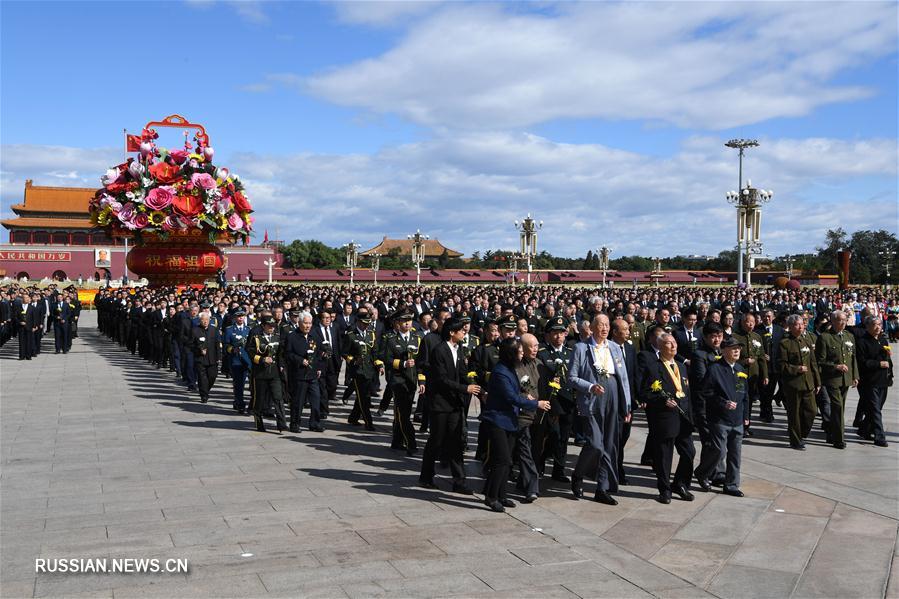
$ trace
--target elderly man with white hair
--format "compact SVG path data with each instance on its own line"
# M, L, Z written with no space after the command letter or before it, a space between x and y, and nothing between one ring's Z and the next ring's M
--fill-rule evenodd
M287 335L285 342L285 355L287 363L288 386L291 392L290 403L290 432L299 434L302 409L308 401L310 407L309 430L315 432L323 432L320 420L320 386L318 381L322 368L322 354L311 334L313 319L309 312L304 311L299 313L298 328Z

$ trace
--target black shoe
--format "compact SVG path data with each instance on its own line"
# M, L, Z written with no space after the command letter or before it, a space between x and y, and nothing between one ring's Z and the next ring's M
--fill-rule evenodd
M505 511L504 506L498 501L485 501L485 505L494 512L501 513Z
M406 448L406 453L407 457L414 457L416 454L417 449L413 447L414 448Z
M200 402L204 404L208 402L208 397L201 397L200 400Z
M571 487L572 493L575 500L583 499L584 495L582 487L582 481L572 476Z
M671 504L671 493L666 491L665 492L661 492L657 498L657 502L664 504Z
M360 424L361 423L357 420L347 420L347 424L349 424L353 426L359 426Z
M257 433L258 432L266 432L266 429L264 425L261 421L257 421L256 426Z
M842 442L838 442L840 443L834 443L833 446L834 448L839 449L844 449L846 448L846 444Z
M522 503L527 504L533 503L533 502L537 500L539 496L537 494L533 493L528 495L523 499L522 498Z
M680 486L673 487L672 491L680 497L684 501L693 501L695 498L693 494L683 486L679 485Z
M620 485L624 486L629 485L629 479L623 474L621 474L618 481Z
M887 441L885 440L875 440L873 445L880 447L887 447L889 446Z
M436 484L431 479L430 481L419 479L418 483L420 487L427 489L436 489L438 488Z
M741 490L737 489L725 489L723 492L724 494L735 497L744 497L744 493Z
M276 422L277 429L279 434L282 433L285 428L287 428L286 422Z
M59 354L61 353L60 350L57 350L56 349L55 354Z
M795 444L791 443L790 446L792 449L801 451L805 451L806 449L805 445L800 443L801 444Z
M319 426L314 426L316 427L312 427L309 429L312 433L313 432L321 433L325 431L325 429L323 427Z
M377 430L374 425L368 424L366 426L365 424L364 430L371 432L375 432Z
M563 474L555 474L552 476L552 480L562 483L568 484L572 483L570 478Z
M504 498L504 499L499 500L499 503L504 507L508 508L512 508L516 507L516 503L513 500Z
M618 502L606 491L599 490L595 493L594 501L604 504L612 506L618 505Z
M711 482L707 479L698 479L698 485L700 489L704 492L710 492L712 489Z
M299 427L295 425L291 425L289 428L289 432L292 433L300 433L300 431Z
M454 484L452 487L452 492L464 495L473 495L474 491L464 484Z

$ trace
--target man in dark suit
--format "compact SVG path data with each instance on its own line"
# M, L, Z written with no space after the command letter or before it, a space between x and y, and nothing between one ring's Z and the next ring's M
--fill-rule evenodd
M699 393L704 399L710 442L704 446L701 461L695 472L700 488L708 493L711 489L709 478L713 475L721 460L726 454L726 470L723 493L742 498L743 493L740 489L740 469L743 428L749 423L748 376L738 361L741 351L741 344L732 338L721 342L723 359L714 361L709 366Z
M71 331L70 327L73 314L73 308L69 301L68 294L64 291L59 301L54 303L54 320L53 325L54 331L55 353L68 353L71 341L70 338Z
M302 312L294 319L298 321L298 328L287 334L285 344L285 356L287 364L288 387L290 391L290 432L299 433L302 410L307 401L310 405L309 430L315 432L323 432L324 430L320 423L320 386L318 381L321 371L321 351L311 334L312 324L312 315L307 312Z
M625 404L630 408L626 415L618 415L621 422L621 431L619 437L617 463L619 484L624 485L628 483L623 464L624 449L630 436L633 410L637 407L636 366L636 353L632 344L628 343L630 327L626 320L618 317L612 324L610 346L622 384L622 389L625 395Z
M35 339L35 333L40 321L40 314L37 304L37 295L32 296L30 303L27 295L23 295L23 303L17 309L18 329L19 355L19 360L31 360L35 353L34 347Z
M329 403L335 399L338 381L338 374L340 370L340 342L341 338L333 322L333 313L328 310L322 310L319 315L319 320L312 330L312 335L315 342L321 350L322 357L321 366L321 374L319 378L321 409L321 419L326 419L329 412Z
M859 401L863 408L863 416L858 429L859 436L866 439L874 438L874 444L881 447L887 447L882 416L882 408L885 402L888 387L893 384L893 364L886 337L882 333L882 319L876 316L866 316L863 322L867 333L857 340L857 358L859 370Z
M182 367L182 375L187 385L188 391L192 391L196 390L197 380L197 373L195 367L195 354L192 347L193 337L193 328L199 321L199 306L192 304L189 311L182 311L180 334L181 343Z
M756 327L756 333L762 336L768 375L768 384L761 387L759 396L760 406L760 421L767 423L774 423L773 406L772 406L778 385L778 374L780 370L779 360L780 344L785 332L782 326L775 323L775 311L769 308L762 311L760 324Z
M689 377L691 392L691 404L694 427L698 433L700 439L702 450L700 461L706 458L706 454L712 450L710 433L706 415L705 401L701 391L703 382L710 366L721 359L721 345L724 339L724 331L720 324L710 321L702 327L703 341L695 351L689 369ZM723 464L720 460L715 472L707 475L715 484L723 484L725 475L725 469Z
M221 341L218 329L211 325L209 314L204 312L199 318L199 324L192 329L192 346L201 403L207 403L210 389L214 385L217 375Z
M685 501L692 501L694 496L688 491L693 474L693 462L695 455L692 439L692 418L689 394L690 390L686 367L675 360L678 345L671 334L664 334L659 337L659 355L657 360L648 362L646 371L641 381L642 387L641 396L647 403L647 418L651 436L653 440L652 449L653 468L656 474L659 493L658 502L665 504L670 503L672 491ZM679 455L678 467L675 471L673 485L670 479L674 449Z
M426 488L437 488L434 483L435 461L442 457L448 458L453 482L452 491L468 495L474 494L466 484L463 461L462 435L464 400L468 395L480 394L481 389L477 384L468 384L466 367L461 344L465 336L465 326L461 319L453 318L445 323L442 331L445 342L438 344L428 356L429 419L430 433L423 455L419 483Z
M673 334L677 343L678 351L678 355L683 362L689 367L694 351L698 348L701 339L700 331L696 329L696 325L698 318L696 310L692 308L685 311L681 325L674 330Z

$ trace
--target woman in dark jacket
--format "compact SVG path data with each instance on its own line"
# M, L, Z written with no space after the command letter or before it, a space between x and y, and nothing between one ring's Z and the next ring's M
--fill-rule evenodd
M482 422L488 441L487 477L484 492L486 505L496 512L503 512L506 507L514 507L515 503L506 497L506 486L512 463L512 451L514 444L514 438L519 429L518 420L519 410L550 410L550 402L521 395L519 381L515 373L515 364L522 358L522 348L520 342L513 338L502 340L499 350L499 361L490 377L488 398L481 416Z

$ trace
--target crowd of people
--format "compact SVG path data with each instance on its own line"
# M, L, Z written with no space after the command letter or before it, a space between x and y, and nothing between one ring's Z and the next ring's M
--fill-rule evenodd
M78 336L78 322L82 308L82 304L73 285L60 290L57 285L53 284L42 290L35 287L28 288L17 286L0 288L0 348L13 338L18 340L18 360L31 360L40 354L43 338L52 332L56 354L69 352L72 345L72 339Z
M428 434L421 458L420 486L434 488L438 463L448 469L454 492L472 495L464 465L470 429L478 428L474 458L484 463L484 502L497 512L516 505L507 495L507 481L513 476L522 502L537 501L544 475L569 486L574 498L584 498L584 480L596 481L594 500L614 506L620 486L629 484L623 453L635 420L644 420L649 432L639 464L653 468L661 503L694 499L691 488L709 492L714 485L739 498L741 440L755 434L754 422L775 423L776 406L784 407L783 437L794 450L802 451L818 416L828 445L846 449L845 401L849 388L858 387L859 404L851 424L859 438L887 446L881 411L893 374L889 332L899 310L896 292L884 290L791 290L687 287L590 289L566 287L454 286L450 287L239 285L225 287L102 289L95 298L100 332L160 369L166 368L204 403L219 378L228 378L236 414L251 413L256 430L266 432L266 421L272 418L278 430L322 432L336 402L353 403L346 422L371 431L393 404L390 446L413 457L419 450L418 437ZM7 290L5 296L19 325L20 348L31 352L35 319L28 315L44 300L57 328L78 321L71 294L53 291L37 297L24 309L29 290ZM567 463L570 443L581 448L573 467ZM61 333L56 347L66 351L71 340ZM337 399L341 371L346 389ZM475 401L479 408L477 418L468 413Z

